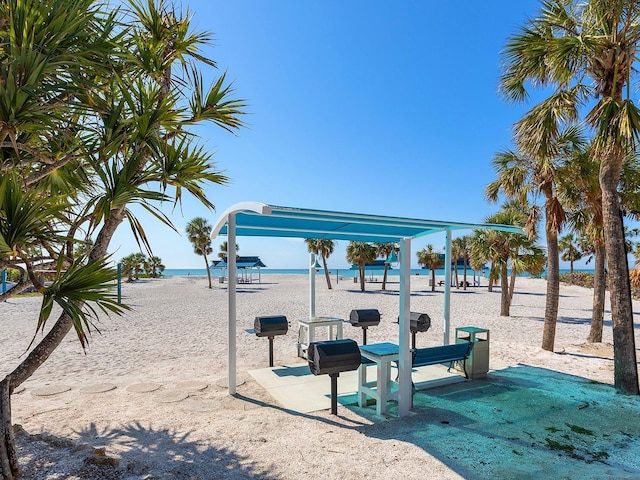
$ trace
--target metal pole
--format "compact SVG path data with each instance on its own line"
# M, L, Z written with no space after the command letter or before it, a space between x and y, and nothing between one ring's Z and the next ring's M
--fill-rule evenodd
M399 299L399 358L398 365L399 373L398 377L399 385L399 389L398 412L400 417L409 415L411 407L412 393L411 370L412 361L409 347L410 321L410 266L411 244L410 239L406 238L400 241L400 276Z
M331 379L331 412L333 415L337 415L337 380L340 373L334 373L329 375Z
M450 304L451 282L451 230L447 229L446 232L445 257L445 265L447 266L445 270L445 280L444 303L444 334L443 345L448 345L450 342Z
M311 253L310 255L309 278L309 283L310 287L309 294L309 319L312 320L315 316L315 266L316 258L315 254Z
M228 284L228 319L229 323L228 328L229 332L228 353L228 391L230 395L235 395L237 382L236 351L236 318L237 314L236 309L236 292L237 274L235 248L236 248L236 222L235 213L230 213L228 219L228 252L227 257L229 277Z
M274 339L273 335L268 337L269 341L269 366L272 367L274 366L273 353L273 343Z
M118 262L117 267L117 300L118 304L121 304L121 295L122 275L122 264Z

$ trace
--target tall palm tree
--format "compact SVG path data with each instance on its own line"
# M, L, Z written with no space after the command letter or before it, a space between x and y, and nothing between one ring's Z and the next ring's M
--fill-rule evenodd
M388 242L384 243L375 243L376 255L385 259L385 263L383 276L383 280L381 289L386 290L387 277L389 265L388 261L391 255L395 253L397 255L399 250L399 246L392 242Z
M562 260L570 262L570 273L573 277L574 269L574 262L580 260L583 256L583 254L578 247L576 240L573 234L570 233L559 239L559 247L561 254Z
M97 311L122 313L125 307L118 305L112 286L117 274L107 259L111 239L121 223L128 223L140 245L151 254L149 239L131 204L138 204L175 230L169 218L159 209L168 203L179 204L187 192L208 208L214 208L205 191L212 184L224 184L228 179L216 170L211 154L199 144L190 127L205 120L231 131L241 126L242 103L231 98L233 92L222 74L209 89L202 84L201 65L216 66L201 54L200 48L209 42L209 34L192 31L189 18L176 11L166 1L148 2L132 1L127 11L109 11L97 2L57 0L13 0L0 3L0 16L4 41L0 43L0 136L1 150L0 177L6 188L0 188L0 268L16 268L23 274L20 289L31 283L44 297L35 328L47 332L14 369L0 381L0 467L4 480L19 476L11 419L11 393L29 378L47 359L73 328L83 349L88 341L92 315ZM44 286L34 274L34 265L52 264L56 270L52 286ZM73 252L80 237L95 239L86 261L75 262ZM63 309L56 321L49 320L53 303L58 303Z
M373 262L376 258L376 248L367 242L355 241L350 241L346 250L346 257L347 261L358 266L361 291L365 291L365 264Z
M533 274L540 274L544 269L546 258L541 248L536 245L534 240L526 235L489 230L479 230L475 231L470 241L471 246L470 251L472 265L477 268L486 262L491 262L492 268L491 276L500 279L501 293L501 301L500 316L509 316L512 297L515 284L509 282L508 271L510 267L516 273L529 272ZM523 225L526 219L518 209L506 208L487 218L486 223L498 223L514 225Z
M332 289L330 278L327 266L327 258L333 253L335 246L335 241L328 239L305 239L309 252L321 256L323 264L324 271L328 289Z
M442 260L441 255L433 250L433 245L429 244L421 250L416 253L418 262L421 265L425 268L431 270L431 281L432 291L435 291L435 270L442 267L444 265L444 261Z
M625 154L636 150L640 137L640 112L632 97L631 87L637 80L637 70L633 68L640 39L640 11L636 1L630 0L547 0L537 17L531 18L508 42L504 55L504 71L501 81L502 91L511 99L521 101L528 99L527 85L541 85L554 90L550 98L560 99L555 115L565 122L576 123L580 117L565 112L583 107L589 109L584 116L594 132L593 153L600 161L599 179L602 192L603 221L606 255L609 268L609 278L614 344L614 385L619 392L640 395L634 333L633 314L623 225L618 191ZM532 143L547 144L543 136L530 135ZM544 125L544 118L529 127L535 129Z
M203 257L208 278L209 288L212 289L211 275L207 255L212 253L211 241L210 234L211 236L212 227L208 221L201 217L196 217L187 224L185 229L187 236L193 247L194 253Z
M605 274L606 254L603 228L602 205L602 196L598 177L599 163L589 148L570 157L564 172L564 176L567 180L559 183L559 195L563 204L567 206L567 213L568 224L579 236L578 243L580 251L588 257L587 263L594 258L594 290L592 315L588 342L602 342L602 336L606 291L606 278Z

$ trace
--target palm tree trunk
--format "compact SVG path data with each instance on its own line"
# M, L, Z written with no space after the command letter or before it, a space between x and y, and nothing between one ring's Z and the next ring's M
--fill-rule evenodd
M507 268L507 262L505 261L501 266L501 307L500 316L510 316L510 300L508 284L509 284Z
M557 234L556 230L550 226L548 219L547 221L546 235L547 237L547 253L548 257L547 270L547 285L546 294L545 317L543 329L542 349L553 352L554 347L557 318L559 299L559 260ZM547 220L550 214L547 210Z
M206 253L203 253L204 261L205 259L205 264L207 272L208 279L209 289L212 289L212 285L211 276L210 270Z
M463 259L463 290L467 290L467 256L465 255Z
M432 279L431 282L432 288L432 292L435 291L435 269L431 269L431 275Z
M619 392L636 395L640 394L638 382L638 369L636 356L631 293L622 215L619 207L617 187L620 176L622 161L621 155L611 155L607 158L602 160L600 171L600 182L602 194L604 232L607 264L609 268L609 274L608 285L610 289L610 295L613 330L614 352L614 386Z
M594 291L592 317L589 335L587 341L591 343L598 342L602 342L604 308L606 295L606 280L605 267L606 259L605 246L601 243L597 243L595 247L594 282Z
M510 276L509 287L509 302L511 303L513 299L514 289L515 291L515 283L517 275L515 269L512 268L512 271Z
M49 357L61 343L73 326L72 318L66 313L62 313L47 335L38 343L24 360L9 374L0 383L0 466L4 480L11 480L19 476L15 443L15 439L12 428L11 413L11 395L14 390L30 377ZM117 227L123 221L123 208L111 212L110 216L105 222L97 237L89 256L89 262L104 258L110 241Z
M457 259L456 261L451 264L454 265L454 282L457 289L459 289L460 284L459 281L457 265Z
M45 362L66 336L71 329L73 324L72 320L67 314L63 313L43 340L34 348L23 362L0 382L0 464L2 468L3 480L17 478L19 474L15 444L11 418L11 393L25 381Z
M488 292L493 292L493 286L494 282L492 276L494 265L492 260L489 270L488 287Z
M359 267L359 272L361 291L364 292L365 290L365 271L364 266L360 266L362 267Z
M332 289L329 272L328 271L326 258L324 254L321 254L321 256L323 264L325 276L327 282L328 290Z
M387 263L385 263L384 271L383 275L382 290L386 290L386 285L388 268L389 264Z

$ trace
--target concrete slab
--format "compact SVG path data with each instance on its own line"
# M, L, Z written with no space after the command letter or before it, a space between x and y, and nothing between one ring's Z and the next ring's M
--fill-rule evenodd
M302 364L290 365L252 370L248 372L282 407L301 413L308 413L331 408L331 383L328 375L314 376L310 371L307 363ZM439 365L415 368L412 373L412 377L417 389L420 390L462 381L466 379L454 370L448 372L446 367ZM338 379L338 403L345 405L357 405L358 378L357 370L341 373ZM368 366L367 378L371 380L375 379L375 366ZM391 378L397 378L397 370L394 366L391 373Z

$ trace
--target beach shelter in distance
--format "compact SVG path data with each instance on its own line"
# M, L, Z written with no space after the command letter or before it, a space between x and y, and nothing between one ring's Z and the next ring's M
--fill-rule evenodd
M449 264L451 256L451 235L454 230L488 229L522 233L522 228L512 225L480 224L427 220L352 213L326 211L269 205L255 202L243 202L234 205L221 214L211 233L212 240L221 235L226 235L228 244L234 245L238 236L288 237L373 242L395 242L400 246L399 329L399 401L398 412L401 417L409 414L412 394L410 340L410 275L411 241L422 236L444 232L446 236L445 256ZM228 307L229 311L229 366L228 386L230 394L236 394L236 277L237 269L235 255L229 257ZM444 316L444 345L448 344L450 336L449 326L450 314L449 304L450 296L451 272L448 268L445 272Z

